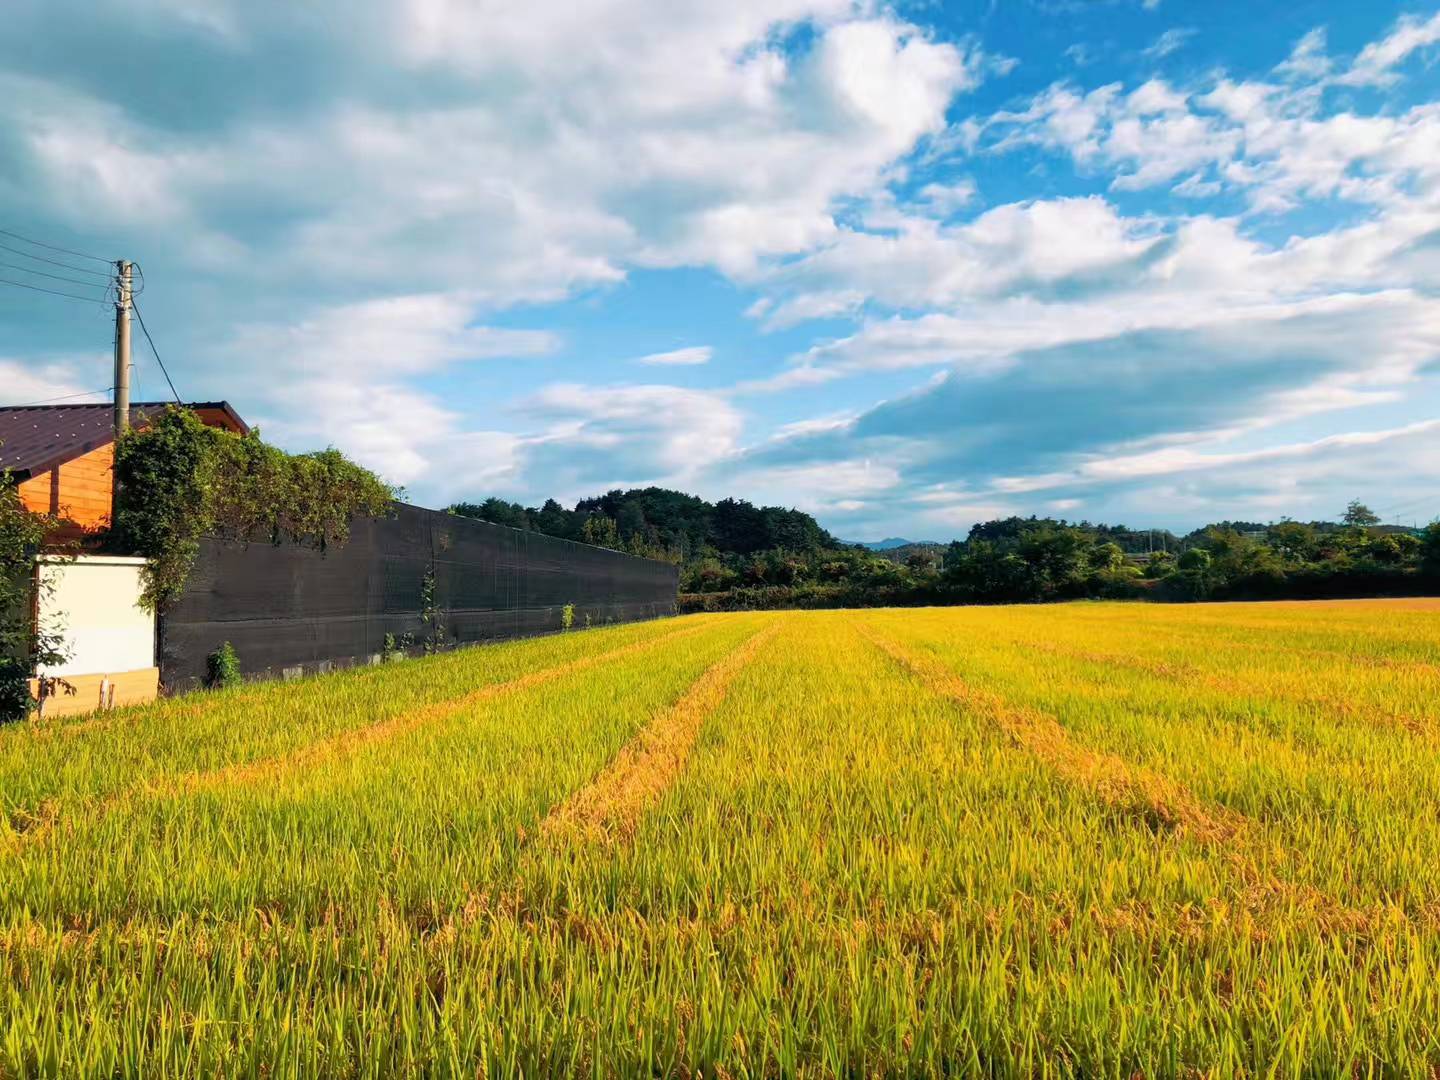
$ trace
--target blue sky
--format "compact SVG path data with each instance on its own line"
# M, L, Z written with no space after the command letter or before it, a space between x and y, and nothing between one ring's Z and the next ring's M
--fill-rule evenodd
M1239 4L1148 0L1029 0L881 5L840 0L602 0L520 6L459 0L359 0L331 7L248 0L12 0L0 49L0 227L77 251L139 260L146 277L140 307L183 396L226 399L287 449L338 445L431 505L495 494L528 502L650 483L803 507L842 537L950 537L995 514L1037 513L1183 528L1218 518L1334 517L1356 495L1405 522L1440 516L1440 13L1432 3ZM106 388L110 331L105 307L0 285L0 401L26 403ZM23 268L71 271L0 250L0 278L55 285ZM164 396L160 375L142 342L136 350L141 396Z

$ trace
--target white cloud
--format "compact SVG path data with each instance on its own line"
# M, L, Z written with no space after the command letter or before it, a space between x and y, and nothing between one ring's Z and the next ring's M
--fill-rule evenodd
M108 385L113 379L113 367L108 358L96 358L43 361L0 358L0 394L0 406L49 403L80 403L106 400L109 395ZM87 379L81 371L95 372ZM96 382L105 383L106 387L97 387Z
M707 364L713 358L713 348L709 346L694 346L669 351L650 354L638 358L633 362L644 365L667 366L693 366Z
M1328 74L1333 65L1327 54L1327 34L1324 27L1316 27L1305 34L1296 45L1287 59L1275 68L1275 73L1290 80L1316 80Z
M598 386L551 384L520 404L520 412L544 425L541 432L527 439L523 451L529 471L548 477L552 491L571 500L610 487L655 484L684 487L697 484L703 472L734 452L743 426L741 414L720 394L662 385Z
M1349 70L1336 80L1343 85L1385 85L1399 78L1393 69L1416 51L1440 41L1440 12L1425 20L1413 15L1401 16L1391 33L1380 41L1371 43L1364 47Z
M1192 28L1173 28L1162 33L1158 39L1143 51L1144 55L1152 59L1162 59L1181 49L1189 39L1195 35L1197 31Z
M543 355L558 347L559 338L548 331L518 330L469 325L474 303L462 296L434 294L392 297L324 309L295 325L263 324L239 329L233 341L232 354L255 364L282 360L288 370L345 381L361 373L371 376L416 374L433 371L458 362Z
M1440 186L1440 163L1427 152L1440 142L1440 117L1431 103L1366 115L1345 111L1322 115L1323 92L1329 86L1384 84L1397 78L1393 68L1413 52L1440 39L1439 14L1426 22L1403 18L1388 37L1365 48L1344 75L1333 75L1322 29L1307 34L1273 73L1278 81L1234 81L1218 73L1205 84L1179 89L1154 79L1127 94L1118 83L1084 91L1060 82L1036 96L1025 110L997 113L982 124L992 153L1032 144L1070 154L1082 169L1114 173L1112 189L1137 192L1180 180L1182 194L1194 195L1197 185L1246 192L1257 211L1286 211L1305 199L1337 198L1381 206L1405 198L1413 186Z
M956 211L974 202L978 195L975 183L967 178L947 184L930 183L923 186L918 193L918 201L930 212L941 217L947 217Z
M188 94L112 94L79 77L0 75L12 107L0 121L0 209L19 220L67 224L80 236L106 221L105 250L140 252L159 284L144 300L166 353L182 357L181 385L221 385L280 438L301 447L333 442L429 494L589 494L611 483L744 484L839 516L893 513L909 498L951 522L1019 499L968 474L942 489L924 469L1009 415L911 438L903 431L867 434L864 410L793 421L746 450L738 396L883 371L902 383L946 371L952 409L1025 373L1068 378L1066 363L1113 363L1117 390L1143 377L1110 352L1147 334L1184 334L1231 349L1236 369L1295 362L1289 382L1263 381L1244 408L1227 398L1112 437L1101 405L1065 424L1021 415L1031 435L1064 430L1076 446L1011 481L1070 475L1097 444L1119 460L1175 467L1132 479L1177 484L1224 471L1187 460L1239 452L1223 442L1280 421L1396 401L1437 353L1434 295L1440 283L1440 107L1330 89L1388 86L1440 37L1440 18L1406 18L1352 59L1329 57L1323 29L1310 32L1270 74L1050 86L1017 110L947 122L961 93L1015 65L968 42L946 42L868 0L675 0L661 16L643 0L589 0L506 11L461 0L357 0L324 34L295 6L237 1L22 0L17 6L63 37L55 6L154 37L172 34L198 53ZM711 267L761 294L745 314L772 332L820 319L858 322L834 339L803 346L783 370L724 392L548 381L555 335L493 326L499 308L603 294L638 268ZM1027 146L1065 156L1080 180L1049 173L1032 191L1105 190L1112 196L1030 198L990 206L988 169L1005 150ZM469 362L523 365L531 397L477 408L447 393ZM1316 201L1345 201L1348 224L1285 239L1268 216ZM746 455L830 439L831 458L753 468ZM1200 200L1230 195L1247 210L1231 218L1184 212L1148 193ZM7 339L0 377L19 392L39 369ZM710 345L636 358L656 367L711 361ZM44 391L93 388L62 365L39 375ZM1174 28L1147 50L1156 61L1185 45L1192 31ZM1225 469L1291 468L1292 459L1234 460ZM1160 350L1147 363L1183 374L1183 364ZM848 403L831 385L825 408ZM221 77L241 57L244 77Z

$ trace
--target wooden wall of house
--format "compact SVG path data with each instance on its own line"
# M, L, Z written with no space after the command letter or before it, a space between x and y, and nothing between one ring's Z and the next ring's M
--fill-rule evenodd
M25 481L19 485L19 494L26 508L42 514L51 514L70 522L82 530L93 530L110 524L113 475L114 444L106 444Z

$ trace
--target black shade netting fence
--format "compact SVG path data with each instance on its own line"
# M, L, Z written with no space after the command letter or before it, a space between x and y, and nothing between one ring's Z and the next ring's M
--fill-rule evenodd
M246 675L276 674L286 669L366 662L388 648L413 650L537 635L563 629L568 605L573 628L654 618L675 612L679 568L671 564L397 503L393 517L356 520L347 543L322 552L290 544L204 542L183 594L166 612L160 623L160 667L166 689L187 689L204 678L207 655L229 640Z

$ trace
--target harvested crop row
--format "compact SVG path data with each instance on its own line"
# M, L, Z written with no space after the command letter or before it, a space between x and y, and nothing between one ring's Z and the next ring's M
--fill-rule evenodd
M148 706L121 709L99 726L24 724L6 731L0 742L0 805L32 809L53 798L68 806L114 795L148 778L171 777L284 755L352 728L382 721L466 694L480 686L508 681L533 671L604 650L673 633L677 627L669 621L654 621L457 650L401 663L335 672L295 682L262 682L227 691L163 699ZM691 625L715 625L713 620L693 620Z
M279 779L283 775L352 754L362 747L379 743L464 712L486 701L534 688L699 633L704 627L692 626L664 635L525 674L506 682L486 685L461 696L375 724L354 729L273 758L186 775L162 783L146 784L143 794L159 796Z
M942 664L901 646L895 641L867 629L866 636L880 649L918 677L931 691L984 714L1005 729L1017 742L1044 760L1064 778L1092 792L1102 800L1164 829L1181 829L1205 842L1221 843L1236 837L1247 827L1241 817L1217 807L1207 807L1182 785L1151 771L1135 767L1114 755L1094 752L1074 742L1051 715L1012 706L969 685Z
M687 693L621 750L614 762L590 784L553 811L541 824L541 833L553 842L573 838L608 841L631 835L642 810L665 790L682 769L702 723L721 703L732 680L780 631L778 623L758 632L737 649L707 670Z

